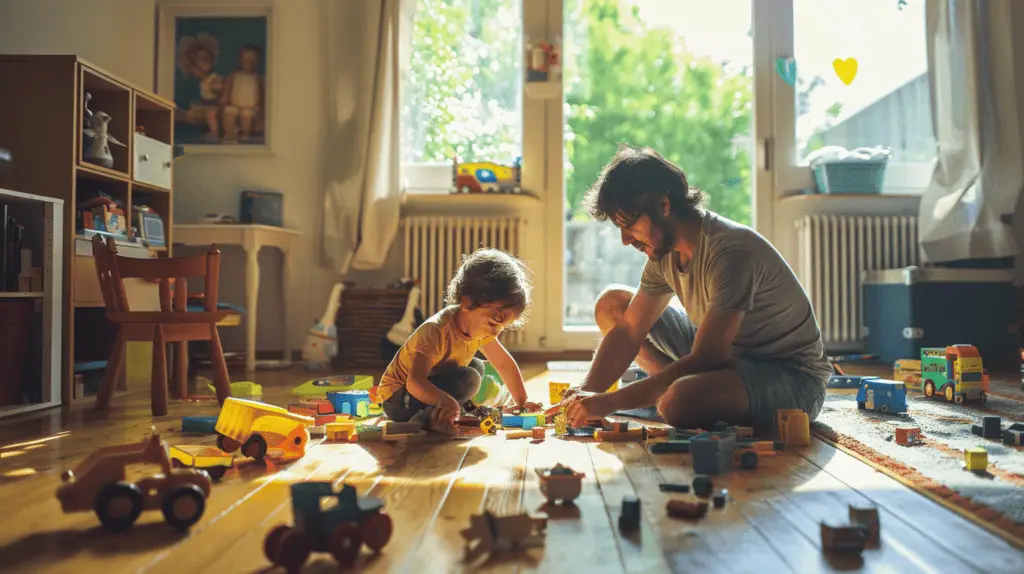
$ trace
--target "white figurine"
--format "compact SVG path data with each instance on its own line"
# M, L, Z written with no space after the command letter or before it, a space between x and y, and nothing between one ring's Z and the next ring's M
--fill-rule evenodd
M98 111L90 114L88 118L88 126L82 132L91 139L83 154L84 160L109 168L113 168L114 162L109 146L109 142L124 147L126 146L108 133L108 129L111 116L103 111Z

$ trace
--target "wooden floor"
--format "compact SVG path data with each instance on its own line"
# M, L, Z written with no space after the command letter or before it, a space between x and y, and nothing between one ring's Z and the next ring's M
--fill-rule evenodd
M897 572L1024 572L1023 553L971 522L917 494L844 453L815 440L811 447L767 460L757 471L733 471L715 482L730 491L731 503L696 523L666 517L666 500L690 496L661 493L659 482L690 482L693 474L685 455L649 455L641 445L564 441L550 438L539 444L493 436L413 446L323 444L313 447L303 459L283 469L248 461L215 486L203 518L188 534L178 534L162 522L160 512L146 512L130 533L109 534L101 530L93 513L62 515L54 495L60 473L98 446L141 440L154 426L172 444L213 443L208 436L198 440L177 432L183 414L216 414L216 405L173 402L170 416L152 419L145 394L117 398L108 415L85 409L38 414L0 426L0 572L271 572L262 550L264 536L275 524L291 522L289 483L301 480L343 480L383 499L396 527L392 539L379 557L364 553L358 566L366 572L677 572L828 572L853 570ZM468 525L468 516L485 508L504 513L546 511L550 517L545 548L493 557L484 563L464 564L460 531ZM880 548L865 551L862 559L828 557L820 551L819 522L825 520L844 521L848 502L879 506L883 533ZM574 507L545 509L534 470L559 462L586 473L584 490ZM265 386L265 400L285 404L290 388L309 377L300 372L260 372L256 380ZM637 494L642 501L643 521L639 535L623 536L616 527L621 501L625 494ZM533 369L530 396L543 400L550 376ZM329 555L314 555L306 571L335 571ZM570 380L579 374L558 375L558 380Z

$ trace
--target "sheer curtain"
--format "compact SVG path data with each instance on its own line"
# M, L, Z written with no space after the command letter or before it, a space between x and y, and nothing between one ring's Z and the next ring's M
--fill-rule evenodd
M1001 215L1013 213L1024 182L1020 161L1020 136L1013 68L1009 2L977 0L927 0L926 15L928 34L929 78L932 97L933 120L939 145L937 161L931 182L921 199L919 223L921 251L926 262L944 262L969 259L1008 257L1018 253L1011 227L1001 220Z
M322 264L344 274L350 269L368 270L381 268L398 229L402 197L400 188L399 81L402 69L402 29L408 29L414 7L414 0L322 0L325 74L327 91L325 182L321 242Z

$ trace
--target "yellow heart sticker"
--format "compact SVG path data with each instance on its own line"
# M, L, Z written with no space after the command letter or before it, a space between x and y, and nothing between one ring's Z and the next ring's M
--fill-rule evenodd
M850 58L843 60L838 58L834 60L833 65L836 74L841 81L847 85L850 85L856 76L858 69L858 63L856 59Z

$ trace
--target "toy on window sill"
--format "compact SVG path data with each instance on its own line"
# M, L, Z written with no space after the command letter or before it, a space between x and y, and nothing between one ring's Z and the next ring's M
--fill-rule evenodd
M291 485L294 526L280 525L272 529L265 538L264 551L270 562L295 572L305 564L312 551L329 552L342 567L351 567L357 562L362 545L377 553L390 541L393 527L390 517L382 512L384 501L373 496L358 496L354 487L346 483L340 491L335 491L330 482L299 482ZM335 498L338 503L324 510L322 500Z
M546 42L535 43L528 40L526 44L526 55L525 59L527 76L526 81L533 82L556 81L560 79L561 63L559 46L561 42L559 37L554 43Z
M111 531L123 531L129 529L144 510L161 509L167 523L182 530L188 529L202 517L212 487L208 472L192 468L172 468L167 446L155 432L139 443L103 447L94 451L73 470L67 470L61 476L62 483L55 492L64 513L93 510L105 528ZM125 480L125 466L136 464L152 464L160 467L160 472L143 478L135 482Z
M455 194L464 193L492 193L521 194L522 158L517 158L512 166L503 165L493 162L466 162L460 163L457 158L453 158L453 168L451 193Z

